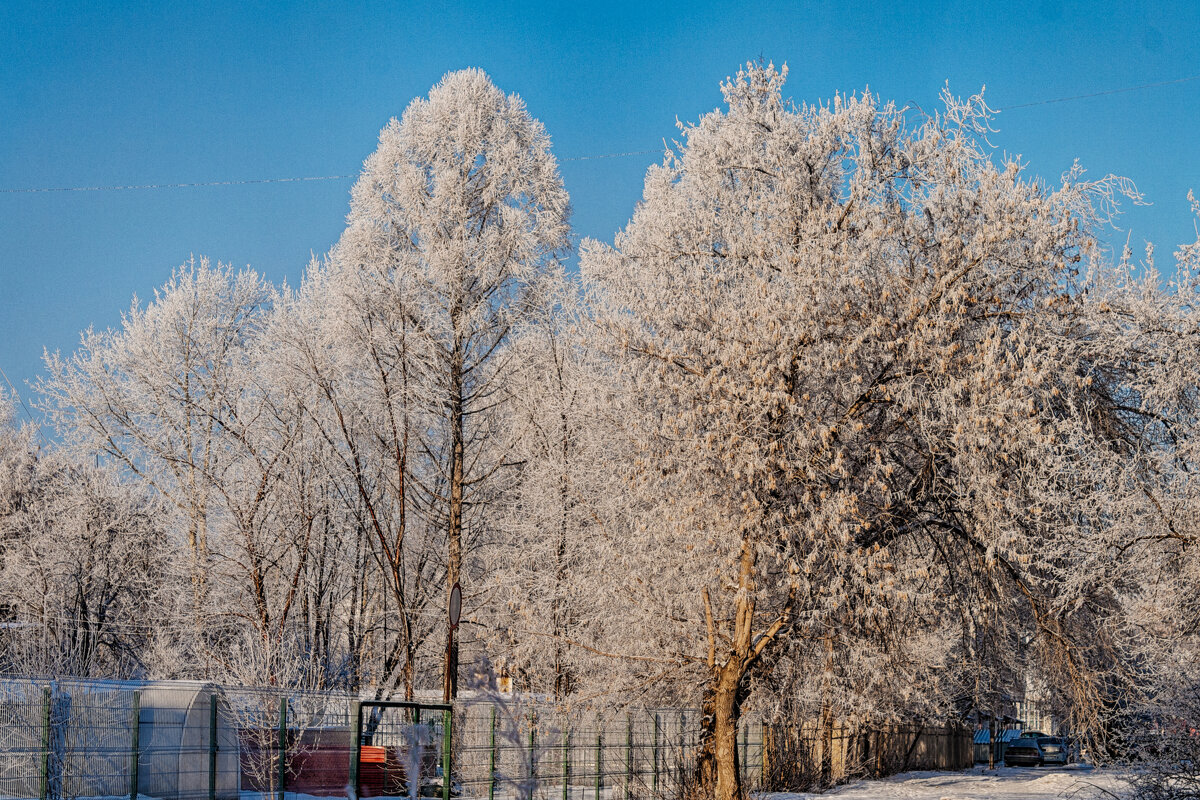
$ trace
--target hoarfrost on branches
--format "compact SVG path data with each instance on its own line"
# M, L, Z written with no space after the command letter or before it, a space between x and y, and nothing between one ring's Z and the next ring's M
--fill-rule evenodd
M1052 186L1031 177L1017 159L994 157L985 101L943 93L943 110L929 118L865 94L799 107L783 99L787 70L756 63L723 84L724 107L681 127L679 140L646 175L643 199L613 243L584 242L579 275L566 268L569 206L544 127L477 69L452 73L385 127L353 190L346 229L330 254L313 260L300 286L274 288L252 271L192 259L145 304L135 301L115 331L86 331L74 355L47 354L40 403L62 438L46 447L0 397L0 666L29 672L186 677L309 688L345 686L381 697L455 685L457 653L445 670L446 600L454 583L464 584L464 664L495 662L524 691L563 703L700 704L705 711L697 778L719 800L739 796L735 726L745 713L816 721L827 744L836 724L959 718L1036 683L1098 756L1129 751L1147 714L1166 732L1196 725L1197 603L1197 377L1200 373L1200 243L1183 246L1161 271L1154 250L1109 254L1096 233L1137 189L1121 178L1090 180L1077 164Z
M1180 516L1180 437L1191 435L1196 325L1187 299L1158 288L1157 277L1114 279L1091 232L1105 214L1094 201L1121 187L1110 179L1089 184L1076 172L1056 188L1028 179L1017 160L994 161L978 136L988 116L981 98L946 99L946 111L920 121L869 94L836 98L829 106L792 106L781 99L786 70L751 65L722 87L727 107L682 128L682 144L647 174L643 200L613 246L586 242L582 259L598 341L615 362L631 407L632 458L623 466L640 509L619 574L639 635L605 648L654 655L702 684L707 723L699 776L721 799L738 796L736 722L745 704L791 659L824 667L815 690L825 718L835 691L860 681L853 671L876 660L838 657L843 648L885 647L928 670L975 664L988 627L1027 621L1056 690L1067 693L1076 723L1098 731L1093 717L1106 707L1118 641L1100 620L1121 605L1116 590L1138 566L1113 556L1133 542L1172 536ZM916 630L957 638L957 647L913 652L904 646ZM945 709L970 686L943 680Z
M389 342L405 342L405 352L390 363L414 365L405 377L424 413L423 425L405 445L436 468L417 488L421 499L446 530L445 587L447 602L453 585L467 582L466 609L471 609L470 575L465 560L481 525L473 510L486 507L508 479L509 463L497 427L511 369L507 347L513 327L521 323L526 297L537 295L558 254L567 246L569 205L546 132L516 95L505 95L478 69L452 72L381 131L378 148L368 159L354 188L347 228L330 257L331 280L360 285L378 305L369 312ZM448 659L445 692L453 698L457 686L458 648L455 642Z

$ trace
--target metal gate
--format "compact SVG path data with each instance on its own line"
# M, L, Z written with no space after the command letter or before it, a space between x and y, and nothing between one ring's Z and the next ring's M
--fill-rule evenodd
M352 708L352 736L349 771L349 781L357 799L384 796L435 797L450 800L452 792L453 710L451 705L401 701L364 701L355 701Z

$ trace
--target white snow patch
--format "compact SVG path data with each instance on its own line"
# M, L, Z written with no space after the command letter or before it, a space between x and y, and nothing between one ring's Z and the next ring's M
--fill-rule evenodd
M837 787L824 794L808 793L764 793L755 795L756 800L814 800L818 798L835 798L845 800L1084 800L1098 797L1101 791L1120 791L1125 785L1119 775L1098 770L1086 765L1071 765L1063 768L1018 768L1000 767L993 770L981 767L961 772L917 771L899 774L882 780L863 780Z

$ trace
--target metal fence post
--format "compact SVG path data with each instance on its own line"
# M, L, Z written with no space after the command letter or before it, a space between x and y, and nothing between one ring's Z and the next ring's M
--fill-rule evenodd
M600 800L602 784L602 757L603 735L602 722L598 721L596 744L595 762L595 800Z
M51 688L47 686L43 689L42 710L41 750L39 762L39 790L41 800L47 800L49 792L50 729L51 713Z
M137 800L139 779L140 733L140 690L135 690L132 694L131 747L130 752L130 766L129 770L130 778L129 794L130 800Z
M496 758L497 754L496 749L496 709L494 705L491 706L490 739L489 774L489 787L488 794L489 800L494 800L495 796Z
M443 756L442 760L443 782L443 790L442 794L443 800L450 800L451 794L452 764L453 734L453 710L444 710L443 715Z
M760 750L760 789L765 789L767 782L767 768L766 729L765 722L760 722L760 732L759 736Z
M686 739L686 718L684 712L680 711L679 716L679 746L677 766L677 783L680 794L682 794L684 789L684 770Z
M209 736L208 769L208 794L209 800L215 800L216 796L217 754L218 745L217 741L218 703L217 695L213 692L210 696L209 711Z
M287 757L287 718L288 700L286 696L280 698L278 740L278 800L284 800L286 789Z
M562 796L563 800L569 800L570 768L571 731L568 725L565 731L563 749L563 785Z
M658 712L654 713L653 728L653 751L652 758L653 762L652 785L652 794L657 796L658 792L659 770L659 752L660 718Z
M353 701L350 710L350 736L351 736L349 757L348 782L352 792L352 800L357 798L359 790L358 782L359 774L361 738L361 724L362 718L361 701Z
M529 766L530 798L536 795L537 780L536 757L536 735L535 730L536 722L534 713L532 711L529 716L530 731L529 732Z
M631 714L627 713L626 761L626 771L625 792L627 800L632 797L633 753L633 726Z
M749 778L749 763L748 759L749 745L749 724L743 721L742 752L742 758L739 771L740 775L745 776L745 780L748 784Z

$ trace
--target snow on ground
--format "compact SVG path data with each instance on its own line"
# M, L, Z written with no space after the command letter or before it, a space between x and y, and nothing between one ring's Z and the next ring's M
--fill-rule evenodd
M1119 792L1124 785L1119 775L1077 764L1059 768L1016 768L1002 767L992 770L981 767L959 772L916 771L899 774L882 780L863 780L839 786L826 793L757 793L753 800L1113 800L1112 792ZM571 800L595 800L594 789L590 787L571 788ZM275 793L241 791L239 800L276 800ZM624 800L624 791L618 787L605 786L599 800ZM287 791L284 800L339 800ZM481 800L488 795L466 790L455 800ZM548 792L538 791L538 798L561 799L561 787ZM517 795L500 790L496 793L497 800L516 800ZM78 800L129 800L127 795L119 797L76 798ZM371 800L408 800L408 797L379 797ZM138 800L158 800L139 793ZM421 800L440 800L440 794L435 798L425 798Z
M756 796L761 800L811 800L829 798L840 800L994 800L1087 800L1104 797L1103 792L1119 791L1124 785L1118 776L1095 769L1087 765L1072 765L1058 768L1031 768L1001 767L991 770L981 767L961 772L918 771L899 774L882 780L863 780L838 787L824 794L798 793L766 793Z

